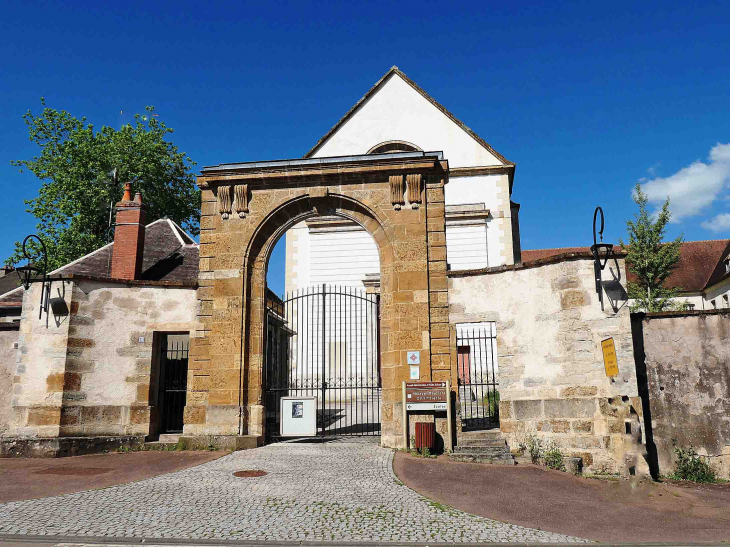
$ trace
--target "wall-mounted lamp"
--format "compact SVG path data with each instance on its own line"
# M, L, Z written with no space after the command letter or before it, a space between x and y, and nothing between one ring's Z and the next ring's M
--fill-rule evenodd
M596 284L596 291L598 294L602 312L604 310L602 276L601 272L605 267L612 254L613 248L613 244L603 242L604 220L603 209L599 206L594 210L593 227L593 234L594 244L590 247L594 258L594 268ZM600 227L597 231L597 220L600 212Z
M46 288L47 260L47 253L45 245L42 239L33 233L24 239L22 246L23 254L28 261L26 266L17 267L15 270L25 290L29 289L32 283L37 281L40 276L42 282L41 299L41 303L39 313L39 320L42 316L43 311L47 311L48 303L48 294L50 294L50 286ZM33 239L38 241L39 248L29 250L27 247L28 242Z

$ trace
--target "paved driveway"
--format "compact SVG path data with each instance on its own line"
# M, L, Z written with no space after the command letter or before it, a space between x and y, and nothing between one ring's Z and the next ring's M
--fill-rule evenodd
M219 538L244 540L433 541L477 542L563 542L580 540L473 516L430 501L400 483L392 471L393 452L371 443L281 443L254 450L239 452L199 466L130 484L42 499L0 504L0 534L38 534L72 536L101 536L198 539ZM243 470L264 470L268 475L254 478L236 478L232 473Z

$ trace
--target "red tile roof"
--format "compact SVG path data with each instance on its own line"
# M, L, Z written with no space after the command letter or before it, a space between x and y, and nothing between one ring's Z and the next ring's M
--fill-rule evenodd
M683 243L680 252L680 260L675 270L667 279L665 286L669 288L679 287L686 292L700 292L721 280L725 273L722 261L727 255L730 250L730 240L691 241ZM628 277L629 281L635 281L635 277L629 273ZM720 275L713 275L718 269L722 270Z

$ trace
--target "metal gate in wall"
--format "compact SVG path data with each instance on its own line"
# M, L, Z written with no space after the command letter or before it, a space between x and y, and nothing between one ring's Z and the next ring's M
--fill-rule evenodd
M495 322L470 326L457 326L457 369L460 412L463 430L489 429L499 427L499 387L497 379L498 364L496 358L496 327Z
M317 397L317 433L321 436L350 436L381 435L381 391L379 332L379 296L358 288L324 285L302 289L288 294L281 300L268 293L266 318L265 391L266 435L270 440L279 437L281 397Z
M164 335L161 346L160 363L160 383L159 398L161 410L161 433L182 433L184 408L186 404L189 344L188 335Z

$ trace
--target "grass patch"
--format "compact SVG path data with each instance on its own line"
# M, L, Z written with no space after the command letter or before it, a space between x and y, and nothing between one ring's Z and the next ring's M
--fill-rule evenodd
M681 448L675 447L675 451L676 459L674 472L667 477L676 480L698 483L717 483L718 479L715 471L707 461L696 453L693 447L685 448Z

